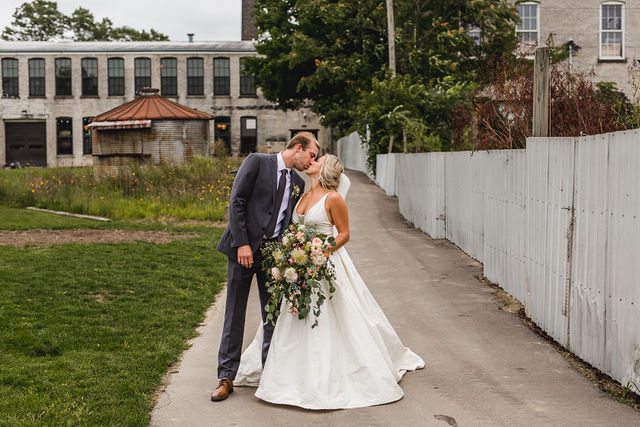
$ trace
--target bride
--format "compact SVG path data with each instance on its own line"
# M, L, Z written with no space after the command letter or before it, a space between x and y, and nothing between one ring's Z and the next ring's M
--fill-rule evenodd
M312 226L318 233L335 236L335 242L330 259L335 268L335 291L332 298L325 301L316 327L312 329L310 319L300 320L282 308L273 333L271 344L264 368L261 361L262 330L260 326L254 340L242 355L235 385L258 386L255 396L270 403L293 405L309 409L333 409L362 407L387 403L402 399L403 393L398 383L406 371L424 368L424 362L420 357L404 346L356 270L344 247L350 237L347 205L344 200L349 183L339 159L332 155L324 155L305 171L311 179L311 190L300 199L294 210L292 221ZM327 282L322 284L325 295L329 295Z

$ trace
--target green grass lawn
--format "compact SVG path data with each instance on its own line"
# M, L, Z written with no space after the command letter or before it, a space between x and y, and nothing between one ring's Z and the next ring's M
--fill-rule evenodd
M199 322L221 288L226 275L226 258L215 250L222 229L210 227L174 227L150 223L103 223L5 207L0 207L0 229L22 230L32 228L77 229L81 228L166 230L175 233L196 231L201 237L156 244L142 242L110 244L68 244L42 248L17 248L0 245L0 425L148 425L154 396L168 367L178 359Z

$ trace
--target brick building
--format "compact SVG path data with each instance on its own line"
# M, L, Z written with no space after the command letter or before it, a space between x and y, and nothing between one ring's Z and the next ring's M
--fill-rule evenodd
M630 80L630 68L638 69L638 60L640 56L640 0L614 1L590 0L541 0L520 2L517 7L521 23L517 25L516 31L520 40L533 46L544 45L551 33L556 46L572 40L581 48L572 58L574 69L589 72L593 70L595 81L612 81L632 99L634 95Z
M257 151L279 151L297 130L307 130L315 133L323 148L331 148L331 131L320 125L318 117L307 108L296 111L283 112L265 99L253 83L253 78L242 72L242 59L256 54L253 41L205 42L18 42L0 41L0 65L2 76L2 96L0 100L0 165L17 161L23 164L50 166L84 166L92 164L90 133L86 125L91 117L134 99L143 87L159 88L162 96L214 116L209 131L211 142L222 139L233 154Z

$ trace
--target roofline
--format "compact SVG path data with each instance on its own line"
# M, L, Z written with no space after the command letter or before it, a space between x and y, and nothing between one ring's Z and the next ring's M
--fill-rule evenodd
M211 54L222 53L226 54L235 53L256 53L253 42L241 41L217 42L28 42L0 41L0 54L10 54L14 55L27 54L91 54L95 55L112 53L133 54L151 54L155 53L172 54L207 53ZM148 43L148 49L140 45ZM7 48L14 43L16 48ZM33 47L25 46L33 43ZM235 47L234 44L243 46ZM110 44L109 48L104 48Z
M130 51L112 50L108 51L84 50L73 51L59 50L55 51L35 50L26 51L6 50L0 49L0 54L7 55L21 55L25 54L34 55L72 55L76 54L93 55L109 54L118 53L123 55L128 54L148 55L153 53L176 54L174 55L183 54L241 54L256 53L256 50L192 50L188 51L166 50L155 49L151 50L140 50Z

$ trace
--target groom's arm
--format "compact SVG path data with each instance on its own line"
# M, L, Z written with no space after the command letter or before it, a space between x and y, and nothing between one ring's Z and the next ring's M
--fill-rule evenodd
M247 218L247 205L259 171L260 163L258 157L250 154L244 161L237 172L231 192L229 206L231 237L232 235L231 246L237 248L242 246L249 245L249 241L246 224Z

